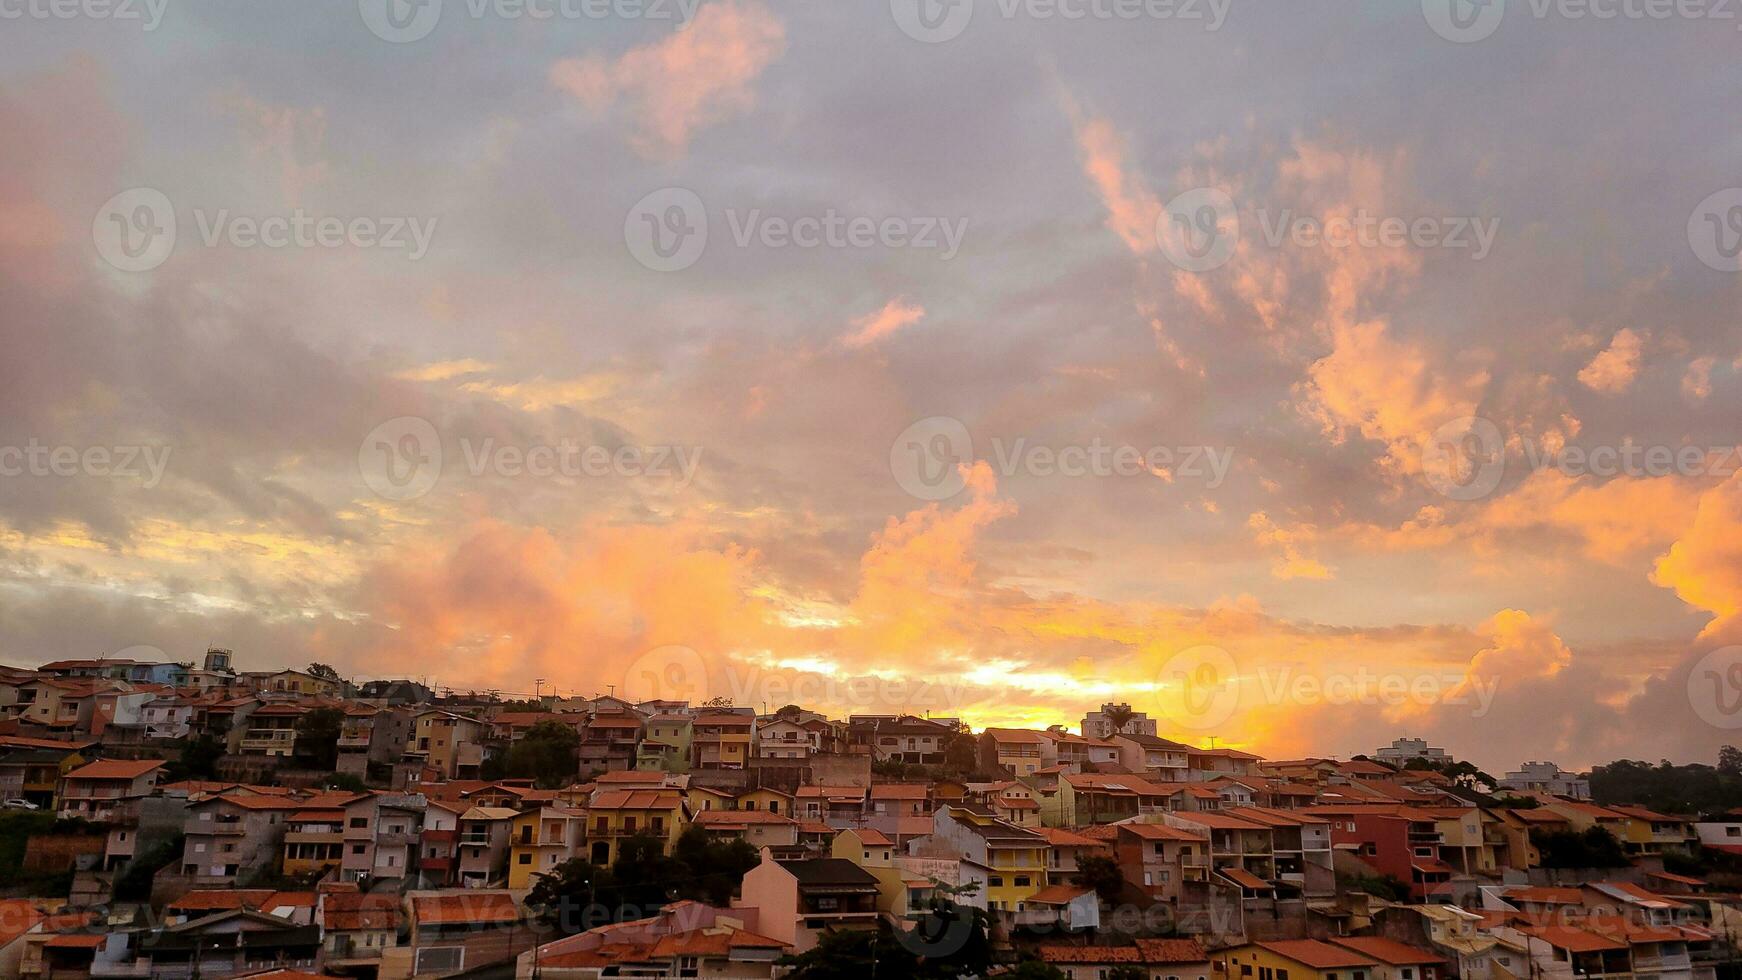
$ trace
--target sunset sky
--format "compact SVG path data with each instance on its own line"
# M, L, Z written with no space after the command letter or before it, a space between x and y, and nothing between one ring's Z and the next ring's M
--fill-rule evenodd
M354 678L411 676L462 689L736 698L769 710L795 697L834 713L932 712L980 725L1067 723L1111 698L1162 717L1162 735L1288 757L1365 752L1408 733L1495 770L1546 757L1571 768L1621 757L1705 762L1738 738L1742 631L1742 329L1742 190L1740 20L1578 17L1520 0L1460 36L1435 10L1465 0L1206 0L1068 19L1027 0L917 10L934 0L668 0L593 17L582 3L447 0L382 20L384 0L129 0L136 17L44 14L48 0L14 0L0 43L0 664L108 654L197 659L209 643L233 648L244 670L325 661ZM331 230L267 247L249 231L300 216ZM791 240L834 222L842 235L808 248ZM1327 243L1346 222L1374 234Z

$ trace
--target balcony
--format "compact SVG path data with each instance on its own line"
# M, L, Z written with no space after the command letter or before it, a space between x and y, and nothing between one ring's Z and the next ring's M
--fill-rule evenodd
M341 844L343 840L343 835L336 831L299 831L286 833L284 840L285 844Z
M375 838L377 845L382 847L417 846L419 842L419 834L404 832L388 832L379 834Z
M461 846L474 847L488 847L491 843L491 837L487 834L480 834L466 833L460 835L458 842Z

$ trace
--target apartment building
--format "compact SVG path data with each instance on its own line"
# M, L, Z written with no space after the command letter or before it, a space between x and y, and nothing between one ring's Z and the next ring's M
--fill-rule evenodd
M1518 793L1543 793L1585 801L1591 798L1589 779L1562 770L1554 762L1533 761L1524 763L1520 770L1509 772L1498 781L1497 790Z
M1083 736L1100 739L1109 739L1119 734L1153 737L1157 734L1156 722L1142 712L1132 710L1129 704L1105 703L1097 710L1086 713L1079 728ZM1124 715L1122 724L1114 725L1115 715Z
M568 806L545 805L520 813L511 822L508 874L508 887L513 890L533 887L537 875L549 873L567 860L585 856L586 810Z
M220 794L189 801L185 823L181 872L197 887L230 887L261 872L276 869L290 815L309 808L311 803L282 796L238 792Z
M755 719L753 715L716 712L698 714L693 721L691 741L692 767L700 770L745 768L750 757Z
M1041 833L1014 825L961 807L945 806L934 813L928 855L954 857L983 871L986 884L984 894L988 911L1022 911L1025 901L1046 885L1049 843Z
M583 727L578 750L578 762L581 773L609 771L627 771L638 768L639 747L643 739L644 722L638 715L631 713L594 715ZM693 764L693 757L684 761L685 769ZM692 733L691 748L693 754L694 742Z
M588 807L589 826L587 832L589 859L595 864L610 864L615 862L625 841L639 835L650 835L661 842L667 853L689 822L689 812L682 793L674 789L614 789L596 791Z
M1034 775L1037 771L1056 764L1056 749L1052 740L1040 732L1023 729L988 728L979 735L980 765L987 772L1003 771L1018 778Z
M477 778L483 761L485 725L479 720L444 710L425 710L414 715L411 732L402 757L421 766L426 771L433 771L439 778L447 780Z
M1128 884L1141 888L1152 900L1175 903L1180 900L1185 882L1208 882L1210 873L1209 838L1207 833L1159 823L1127 822L1114 826L1113 854Z

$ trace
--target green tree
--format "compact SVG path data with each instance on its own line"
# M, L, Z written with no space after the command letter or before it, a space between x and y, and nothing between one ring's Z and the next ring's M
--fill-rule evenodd
M1136 715L1131 705L1122 703L1107 706L1102 712L1104 717L1111 726L1114 734L1123 732L1125 726Z
M343 714L337 708L323 707L310 710L297 721L294 754L302 768L330 771L337 766L337 745L343 722Z
M226 752L225 741L211 734L201 733L184 741L177 758L167 765L168 781L178 781L190 779L215 779L217 775L217 764Z
M1582 832L1566 831L1532 831L1531 841L1541 854L1542 866L1548 868L1612 868L1629 866L1630 862L1620 842L1607 829L1593 826Z
M568 935L620 921L624 916L620 905L616 880L611 869L577 858L563 863L549 872L536 875L526 901L529 906L540 911L541 917Z
M701 828L692 825L682 833L673 848L671 872L687 873L688 879L679 886L679 897L696 899L717 906L727 906L746 873L760 864L760 854L756 847L741 839L714 840Z
M944 768L958 775L971 775L978 769L979 761L978 738L969 732L956 732L946 737L944 745Z
M578 771L576 752L579 742L579 735L572 726L552 719L537 722L523 738L513 744L492 766L493 778L532 778L539 786L549 788L563 785L574 778Z
M318 662L308 664L307 673L317 678L338 681L342 679L337 670L330 665Z
M1148 975L1143 968L1131 965L1121 965L1111 968L1106 975L1106 980L1148 980Z
M1126 882L1122 871L1116 861L1103 855L1086 855L1078 860L1078 879L1082 885L1093 888L1102 900L1110 902L1117 901L1125 889Z

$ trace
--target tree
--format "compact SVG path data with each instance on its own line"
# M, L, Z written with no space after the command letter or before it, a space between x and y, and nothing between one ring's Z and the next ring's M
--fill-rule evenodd
M1742 775L1742 751L1731 745L1725 745L1719 749L1717 771L1721 774L1734 777Z
M354 793L363 793L367 791L367 786L362 779L351 773L334 773L322 782L325 789L336 790Z
M1106 980L1148 980L1148 973L1140 967L1129 965L1121 965L1111 968L1106 975Z
M340 736L344 716L337 708L323 707L306 712L297 723L294 753L303 767L318 770L331 771L337 766L337 742Z
M691 898L721 907L728 905L745 874L760 863L760 855L756 847L741 839L715 840L702 828L692 825L681 834L673 848L671 873L687 874L688 879L679 885L679 898Z
M961 775L973 774L977 769L979 764L978 738L969 732L956 732L946 737L944 748L944 768Z
M308 665L307 673L317 678L335 681L340 681L341 677L337 670L331 666L320 662L313 662Z
M1010 970L1001 976L1010 980L1069 980L1066 974L1054 967L1039 960L1023 960Z
M1531 841L1541 854L1541 865L1546 868L1612 868L1628 866L1630 863L1620 842L1606 829L1594 825L1582 832L1566 831L1531 831Z
M529 907L540 910L541 916L565 934L573 934L621 920L616 881L610 868L596 865L584 859L576 858L562 863L549 872L537 875L526 900Z
M521 740L514 743L503 755L492 761L489 778L531 778L541 787L550 788L563 785L577 775L576 749L579 743L579 735L572 726L553 719L546 719L536 723Z
M215 779L217 775L217 764L226 752L225 741L211 734L201 733L184 741L177 759L169 762L168 769L169 782L191 779Z
M1119 866L1112 858L1101 855L1085 855L1078 860L1078 877L1082 885L1093 888L1101 899L1110 902L1116 902L1124 890L1126 883L1123 873Z
M1123 733L1125 726L1135 717L1135 712L1130 704L1112 704L1104 707L1102 715L1112 727L1113 733Z

